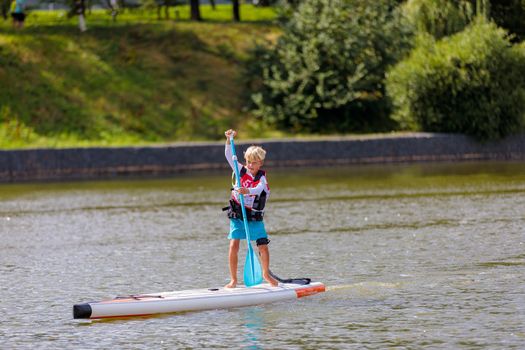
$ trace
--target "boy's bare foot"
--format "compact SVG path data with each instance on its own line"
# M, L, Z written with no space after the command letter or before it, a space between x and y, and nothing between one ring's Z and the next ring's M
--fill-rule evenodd
M276 280L268 274L263 273L263 277L270 285L274 287L278 286L278 281Z
M232 280L224 287L227 288L235 288L237 283L237 281L236 280Z

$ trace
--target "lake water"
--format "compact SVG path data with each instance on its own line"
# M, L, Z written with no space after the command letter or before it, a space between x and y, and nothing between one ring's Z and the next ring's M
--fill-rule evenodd
M227 201L230 178L229 172L186 174L169 179L9 185L0 185L0 349L171 349L186 348L311 349L382 349L386 348L525 349L525 163L464 163L364 166L319 169L273 170L268 174L272 192L267 211L266 225L270 235L271 269L281 277L308 277L326 283L328 292L291 302L260 306L105 321L73 320L71 305L118 295L222 286L228 282L227 248L227 221L221 209ZM241 244L240 275L246 246Z

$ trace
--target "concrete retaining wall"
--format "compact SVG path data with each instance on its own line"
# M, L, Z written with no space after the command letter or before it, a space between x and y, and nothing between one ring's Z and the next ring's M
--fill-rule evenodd
M224 155L224 142L202 143L180 144L162 147L85 148L63 149L45 149L0 151L0 182L10 182L112 178L122 176L166 175L182 172L228 168ZM311 141L291 140L264 140L254 143L262 145L268 152L265 167L318 166L353 164L406 162L453 161L480 160L514 160L525 161L525 135L514 136L496 143L480 144L467 137L458 135L417 133L411 134L386 136L331 138ZM238 144L239 155L251 142Z

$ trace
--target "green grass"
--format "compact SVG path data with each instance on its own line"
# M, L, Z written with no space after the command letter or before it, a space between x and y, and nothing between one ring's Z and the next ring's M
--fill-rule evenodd
M185 6L176 7L180 17L176 19L173 8L170 14L172 20L158 20L156 12L135 11L122 13L114 23L105 11L95 11L87 17L88 32L78 32L76 18L68 19L62 11L34 11L29 14L24 30L14 31L8 21L0 21L0 148L54 147L145 144L192 140L209 140L221 138L225 129L233 126L245 131L247 137L253 137L262 131L244 109L245 103L241 97L245 93L240 74L241 68L249 50L257 42L273 41L280 33L272 22L276 15L271 8L258 8L246 5L241 6L241 23L231 23L231 6L223 5L214 11L208 6L201 6L204 23L188 22L189 8Z
M161 18L159 19L156 9L150 10L140 8L136 9L124 9L117 17L117 21L113 22L112 18L107 10L93 10L87 13L88 26L118 26L143 23L155 23L166 20L164 8L160 12ZM79 22L76 17L71 18L67 18L66 11L59 10L53 11L49 11L33 10L26 21L27 26L38 26L75 25ZM275 9L271 7L255 7L252 5L241 5L240 12L242 22L273 22L276 17ZM233 17L231 5L217 5L215 11L208 5L200 5L202 21L213 22L231 23ZM190 9L188 4L169 8L169 20L178 21L188 21L190 17Z

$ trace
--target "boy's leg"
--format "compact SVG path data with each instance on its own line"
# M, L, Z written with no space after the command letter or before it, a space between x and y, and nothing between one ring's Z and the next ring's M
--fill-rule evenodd
M235 288L237 283L237 275L238 257L238 253L240 244L240 240L238 239L232 239L230 240L229 251L229 266L231 281L224 287L229 288Z
M271 276L269 272L269 259L270 261L268 245L266 244L260 244L258 246L261 258L262 267L263 273L263 278L269 283L273 286L277 286L279 282L272 277Z

